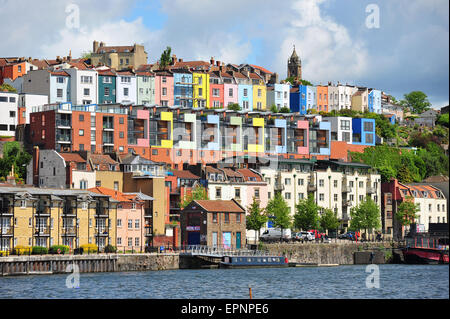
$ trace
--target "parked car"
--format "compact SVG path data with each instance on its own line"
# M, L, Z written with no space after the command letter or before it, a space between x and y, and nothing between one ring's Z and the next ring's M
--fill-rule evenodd
M349 231L349 232L339 235L338 239L343 239L354 240L355 238L355 232L353 231ZM359 236L358 237L359 239Z
M303 232L298 233L301 234L300 237L302 242L307 241L313 241L315 238L314 234L310 232L303 231Z
M295 232L291 234L291 239L293 242L297 242L302 241L301 237L301 233L299 232Z
M289 229L283 229L283 230L276 228L269 228L260 236L260 240L264 242L269 242L284 241L286 242L291 240L291 230Z

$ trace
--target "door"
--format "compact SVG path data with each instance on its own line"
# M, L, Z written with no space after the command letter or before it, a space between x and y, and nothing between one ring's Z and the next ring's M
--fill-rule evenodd
M200 232L188 232L188 245L200 245Z
M223 240L222 244L224 249L231 249L231 232L223 232L222 236Z
M240 249L241 247L241 232L236 232L236 249Z

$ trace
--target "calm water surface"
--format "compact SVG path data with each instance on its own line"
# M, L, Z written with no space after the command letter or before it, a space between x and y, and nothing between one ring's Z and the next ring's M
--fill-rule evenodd
M366 266L354 265L350 266L297 268L182 270L138 272L80 274L80 289L67 289L66 284L67 275L15 277L0 277L0 299L9 298L46 299L50 298L71 299L136 299L225 299L248 299L248 285L252 287L253 297L265 299L302 299L306 298L323 299L349 299L353 298L366 299L423 299L438 299L449 298L449 265L380 265L380 288L366 289L366 277L371 274L366 271Z

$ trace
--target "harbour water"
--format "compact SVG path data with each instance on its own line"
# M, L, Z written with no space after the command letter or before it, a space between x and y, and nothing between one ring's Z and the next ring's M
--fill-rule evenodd
M249 285L252 289L253 298L270 299L435 299L449 299L449 265L379 265L379 288L367 288L366 282L373 273L366 271L366 265L358 265L331 267L269 268L253 269L221 269L185 270L108 273L81 273L79 279L79 288L68 289L66 285L68 275L8 277L0 278L0 299L51 299L55 298L62 299L249 299Z

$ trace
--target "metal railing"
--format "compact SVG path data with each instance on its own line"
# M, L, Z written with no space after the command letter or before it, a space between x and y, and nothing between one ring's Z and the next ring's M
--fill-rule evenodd
M239 248L223 246L214 246L193 245L183 246L179 252L192 255L199 255L216 256L220 257L221 256L270 256L269 251L263 250L252 250L245 248Z

